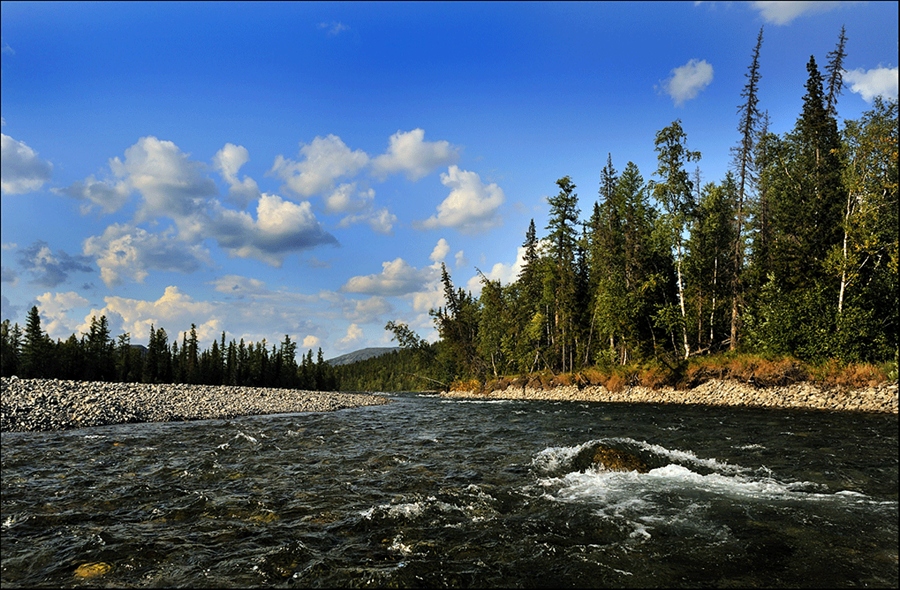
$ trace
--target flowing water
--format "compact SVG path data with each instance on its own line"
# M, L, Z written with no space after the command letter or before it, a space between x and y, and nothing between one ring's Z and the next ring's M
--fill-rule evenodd
M330 412L177 423L132 424L50 433L3 433L2 441L2 587L46 586L319 587L823 587L846 586L898 587L898 416L750 409L564 402L449 400L427 395L399 394L387 405ZM647 465L645 473L612 471L590 463L590 454L600 445L633 454Z

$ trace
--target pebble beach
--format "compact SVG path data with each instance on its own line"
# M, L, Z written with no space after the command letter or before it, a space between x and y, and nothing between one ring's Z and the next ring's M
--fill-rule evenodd
M219 419L262 414L333 411L348 408L389 403L386 397L368 393L327 392L266 388L173 384L150 384L70 381L50 379L21 379L13 377L0 379L0 432L15 432L58 430L125 423ZM602 386L566 386L543 389L515 387L487 392L452 391L440 394L448 398L516 399L621 403L651 403L813 409L831 411L898 413L898 383L886 383L853 390L828 389L809 383L799 383L787 386L759 388L732 380L712 380L690 390L660 389L629 387L613 392Z
M691 389L679 390L669 388L655 389L640 386L626 387L619 391L610 391L602 386L564 386L542 389L527 387L510 387L485 393L465 391L454 391L443 393L444 397L488 399L528 399L625 403L697 404L701 405L812 409L831 411L845 411L887 413L898 414L898 386L896 382L880 384L858 389L826 388L807 382L778 387L758 387L732 380L711 380Z
M12 377L0 379L0 432L47 431L125 423L179 421L231 418L250 415L305 412L321 412L388 403L387 397L371 394L326 392L265 388L175 384L150 384L70 381L50 379L21 379Z

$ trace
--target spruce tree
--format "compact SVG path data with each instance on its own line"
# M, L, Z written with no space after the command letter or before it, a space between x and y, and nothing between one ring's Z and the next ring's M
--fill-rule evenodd
M745 205L751 188L755 182L754 151L758 135L758 127L761 115L758 106L758 89L761 76L759 70L759 57L763 36L763 29L761 26L753 52L746 83L740 95L746 100L738 109L740 141L739 145L733 149L733 164L738 174L735 210L735 225L733 251L734 270L731 274L731 308L729 348L734 351L739 344L740 332L740 315L744 294L742 282L745 243L744 239Z
M570 177L566 176L555 182L561 191L555 196L547 198L550 208L547 231L549 274L545 290L545 295L551 307L551 345L554 350L555 366L563 371L572 371L575 356L576 326L577 315L575 258L578 235L577 228L579 212L575 187Z

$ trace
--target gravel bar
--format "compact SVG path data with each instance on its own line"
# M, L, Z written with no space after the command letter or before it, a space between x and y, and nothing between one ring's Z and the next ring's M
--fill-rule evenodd
M444 397L486 399L521 399L626 403L692 404L722 406L816 409L820 410L883 413L898 413L898 382L890 382L859 389L826 388L810 383L799 383L778 387L757 387L732 380L712 380L692 389L678 390L669 388L655 389L644 387L627 387L619 391L610 391L602 386L564 386L547 389L536 389L511 386L505 389L488 392L453 391L442 393Z
M301 390L234 386L89 382L49 379L22 379L11 377L0 380L0 432L46 431L125 423L179 421L231 418L241 416L266 414L328 411L389 403L389 399L383 396L363 393L305 391Z

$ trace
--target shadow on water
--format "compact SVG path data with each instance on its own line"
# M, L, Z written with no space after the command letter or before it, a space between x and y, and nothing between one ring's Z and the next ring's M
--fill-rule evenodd
M897 586L898 424L896 416L749 409L555 402L449 400L402 393L389 405L338 411L183 423L123 425L55 433L2 434L2 586L351 587L754 587Z

